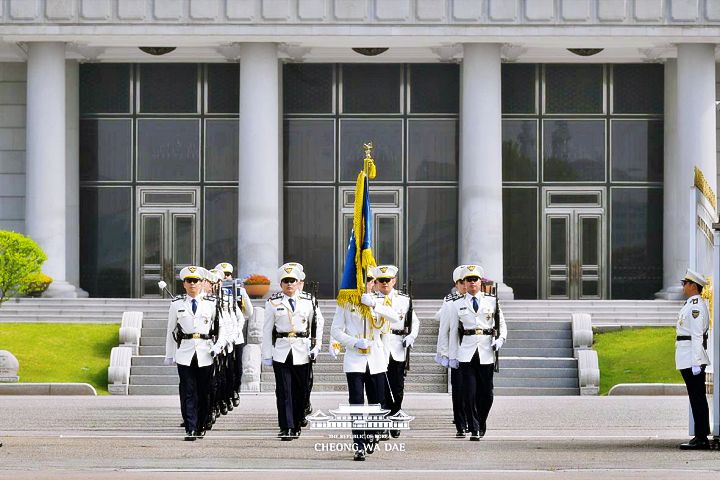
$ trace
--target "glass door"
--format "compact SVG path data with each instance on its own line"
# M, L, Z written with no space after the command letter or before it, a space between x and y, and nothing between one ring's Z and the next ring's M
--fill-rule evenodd
M604 190L600 189L591 191L584 190L553 189L549 188L545 192L545 208L543 220L543 297L549 299L601 299L606 297L605 279L606 257L606 248L602 233L605 227L605 217L603 205Z
M139 189L139 208L137 216L138 234L137 270L139 278L137 284L137 297L158 297L162 294L157 285L158 281L163 280L168 284L168 288L174 295L184 292L178 276L180 270L186 266L197 264L199 260L199 209L197 205L198 193L196 189L179 189L161 190L153 189Z
M372 232L371 244L374 256L378 264L392 264L397 266L400 272L404 272L404 261L401 250L403 244L402 187L370 187L371 194ZM349 239L350 232L353 226L353 213L355 196L354 187L341 187L339 192L341 208L339 224L343 230L338 236L340 243L338 247L338 280L341 281Z

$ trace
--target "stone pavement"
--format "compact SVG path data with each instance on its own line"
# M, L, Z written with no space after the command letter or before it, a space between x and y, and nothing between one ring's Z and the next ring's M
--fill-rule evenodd
M350 451L329 451L348 442L345 438L330 439L328 432L305 429L299 441L281 442L275 437L277 430L274 396L270 394L242 395L240 408L221 418L204 440L183 442L177 397L0 397L0 479L51 478L63 479L108 478L138 479L155 478L286 478L292 474L293 480L337 478L345 473L364 473L391 478L467 478L490 477L494 479L595 478L674 478L690 475L694 478L716 478L720 470L720 451L688 452L677 450L677 444L687 439L687 399L680 397L496 397L486 437L479 442L454 438L450 398L445 394L407 394L404 411L415 417L408 432L381 444L381 449L362 463L352 461ZM326 413L347 400L344 394L316 394L313 399L314 407ZM329 432L343 437L350 432Z

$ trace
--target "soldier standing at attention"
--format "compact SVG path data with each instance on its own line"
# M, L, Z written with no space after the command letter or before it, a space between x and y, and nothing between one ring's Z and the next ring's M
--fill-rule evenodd
M166 342L165 365L176 363L180 382L181 401L186 433L185 440L192 441L204 435L205 422L208 417L209 405L211 368L213 357L223 351L222 340L214 342L212 338L222 339L222 332L215 331L216 308L215 301L206 298L202 293L202 282L206 274L205 269L195 266L182 268L180 275L186 294L172 301L169 309Z
M683 289L683 293L687 300L681 309L676 327L676 367L680 372L686 385L694 421L694 437L688 442L680 445L680 449L687 450L705 450L710 448L708 437L709 433L709 412L705 389L705 369L710 362L706 351L709 325L709 314L705 300L701 297L702 291L706 283L701 274L689 269L681 282Z
M437 345L437 350L435 361L445 368L449 368L449 336L450 330L447 321L447 317L443 315L445 309L450 307L453 301L465 295L466 291L465 286L465 281L461 277L462 271L465 265L460 265L454 269L453 273L454 289L444 299L440 310L436 313L435 318L439 323L439 327ZM462 387L462 377L458 368L450 368L451 386L452 390L453 422L456 428L456 438L465 438L466 434L469 430L465 413L466 409L464 401L464 393Z
M273 366L276 386L276 400L281 440L288 441L299 437L304 418L307 395L309 360L316 358L321 348L321 332L314 348L310 348L310 324L313 313L313 304L310 295L300 291L299 279L304 275L295 267L279 268L279 274L282 291L271 296L266 302L261 351L264 365ZM324 323L322 315L318 310L317 315L317 331L322 332Z
M410 333L405 334L405 320L410 304L410 299L407 294L398 292L394 287L396 285L398 268L392 265L382 265L375 268L374 273L377 291L376 302L381 303L385 306L392 308L397 314L397 320L390 322L388 330L383 335L388 360L387 373L390 391L386 392L386 404L390 410L389 417L401 410L404 393L405 371L404 373L406 356L409 352L406 349L412 346L419 333L419 319L413 310L412 315ZM393 438L397 438L401 435L399 430L391 430L390 434Z
M499 310L499 336L495 338L494 321L496 308L499 308L496 297L483 292L481 288L481 267L477 265L466 265L462 275L466 288L466 294L454 300L443 314L450 327L449 352L449 367L460 368L465 395L466 415L471 432L471 441L478 441L485 435L487 418L493 402L493 380L495 356L494 352L502 347L507 336L507 329L503 314Z

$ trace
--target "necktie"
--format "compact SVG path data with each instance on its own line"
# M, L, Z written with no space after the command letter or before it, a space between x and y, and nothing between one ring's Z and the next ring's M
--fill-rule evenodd
M473 308L475 312L477 312L479 308L478 302L476 297L473 296L472 299Z
M390 297L386 295L384 301L384 305L387 306L392 306L392 301Z
M197 301L194 299L192 299L191 303L192 307L192 311L194 315L195 314L197 310Z
M294 313L295 307L295 300L291 298L290 297L289 301L291 309Z

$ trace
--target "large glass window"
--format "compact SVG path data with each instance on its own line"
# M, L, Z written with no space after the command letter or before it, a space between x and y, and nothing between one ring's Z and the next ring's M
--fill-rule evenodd
M372 139L374 148L373 153L378 165L376 181L402 181L403 145L403 120L347 119L341 119L340 124L340 167L341 181L355 181L358 172L362 167L362 160L364 156L363 145Z
M237 119L207 119L206 123L205 138L205 175L207 181L237 181L238 177L239 149L239 123Z
M615 299L653 298L654 293L662 289L663 215L663 197L661 188L611 188L612 214L611 226L612 236L612 294Z
M227 63L225 64L213 64L207 65L207 111L210 113L239 113L239 64L233 63Z
M664 66L660 64L619 64L613 66L613 112L617 114L664 114Z
M505 119L502 123L502 141L503 181L537 181L537 122L533 120Z
M110 114L129 113L131 106L130 98L131 68L129 64L99 64L87 63L82 65L79 75L80 91L80 109L81 113L102 114Z
M284 177L285 181L331 182L335 180L335 122L331 119L290 119L285 121L284 128Z
M538 188L518 187L516 188L503 188L503 238L504 282L513 288L515 299L536 299L538 295L538 197Z
M400 99L401 91L401 69L399 64L344 64L342 68L342 104L344 113L370 114L375 113L400 113L401 107Z
M82 119L80 123L80 179L94 181L131 181L132 147L132 121L128 119Z
M544 120L543 142L544 164L544 178L545 182L562 181L605 181L605 122L600 120Z
M333 109L333 78L334 64L286 64L283 68L283 97L284 113L289 114L316 114L331 113Z
M137 123L138 133L138 180L145 181L199 181L200 142L199 121L192 119L139 119Z
M439 279L450 278L452 270L456 267L457 259L455 250L448 247L457 243L458 228L457 205L457 188L408 187L407 223L408 227L408 278L413 280L413 293L420 298L430 298L439 296L446 290ZM446 285L451 285L449 280Z
M238 189L234 187L207 187L205 191L204 214L205 221L204 226L204 252L205 264L212 266L224 261L235 261L237 254L237 224L236 220L238 212Z
M611 127L612 177L613 181L626 181L659 182L663 181L664 145L663 124L661 120L629 119L625 120L612 120Z
M453 119L409 119L408 124L408 179L412 181L453 181L457 180L458 164L458 121Z
M459 66L454 64L412 64L410 68L410 93L411 113L437 114L446 113L458 114L459 110L459 89L453 88L447 89L438 87L444 85L459 85Z
M550 114L554 113L563 114L598 114L604 112L604 66L595 64L564 64L560 65L545 65L545 112Z
M334 228L337 211L334 200L335 192L333 187L307 187L284 188L284 228L285 232L283 252L285 261L295 261L302 264L307 274L307 281L320 281L320 294L326 298L334 297L336 293L336 287L333 282L335 265L332 254L335 250L335 243Z
M138 88L140 92L140 111L144 113L198 113L198 64L175 64L163 63L161 64L143 64L139 66L140 75Z
M116 298L129 297L131 293L132 251L132 217L133 213L130 187L105 187L103 188L80 188L80 276L81 286L93 297L105 297Z
M502 96L502 110L503 114L533 114L537 111L536 92L536 65L532 64L503 64L501 71L502 82L501 86Z

